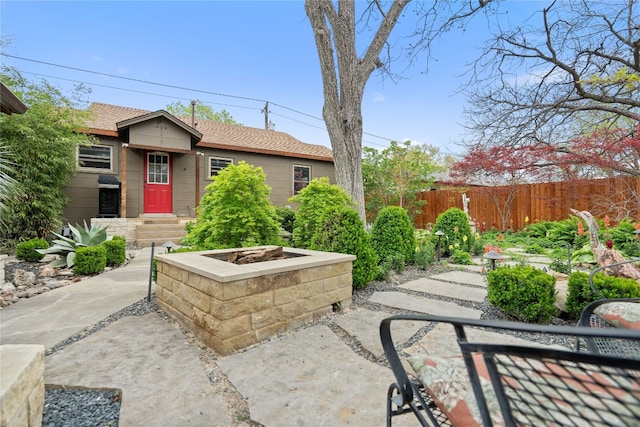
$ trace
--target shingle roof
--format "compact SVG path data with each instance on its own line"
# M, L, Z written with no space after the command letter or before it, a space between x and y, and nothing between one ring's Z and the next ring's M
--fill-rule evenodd
M323 146L304 143L288 134L281 132L222 123L199 120L195 129L203 135L202 140L196 146L203 147L249 152L326 161L333 161L332 152L329 148ZM99 135L118 136L118 131L116 123L151 113L150 111L93 102L89 108L93 116L87 124L89 132ZM191 118L178 117L180 120L190 126Z

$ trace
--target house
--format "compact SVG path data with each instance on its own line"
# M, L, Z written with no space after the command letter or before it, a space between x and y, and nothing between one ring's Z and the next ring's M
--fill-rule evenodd
M5 114L10 115L14 113L19 114L23 114L27 111L28 107L12 92L2 83L0 81L0 112Z
M331 150L323 146L306 144L285 133L236 125L204 121L192 122L191 118L176 117L161 109L154 112L94 102L89 108L92 115L85 130L96 138L90 146L78 146L79 169L65 191L70 200L64 211L65 219L72 224L84 221L110 226L108 233L122 235L140 247L180 239L184 234L184 223L194 220L198 204L213 176L228 165L242 161L264 168L268 185L272 188L271 200L276 206L286 204L289 197L306 186L311 179L326 176L335 183L333 158Z

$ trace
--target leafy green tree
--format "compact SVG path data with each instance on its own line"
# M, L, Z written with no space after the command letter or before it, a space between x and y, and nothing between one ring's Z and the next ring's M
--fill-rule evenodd
M218 113L209 106L204 104L200 101L196 99L195 110L195 119L218 122L229 124L242 125L235 120L229 112L223 109ZM191 105L185 105L178 101L168 105L167 104L166 111L175 116L180 117L192 117L192 112Z
M80 85L68 97L44 80L39 83L32 83L23 78L18 71L4 66L0 75L3 83L30 108L23 114L0 117L0 145L12 153L11 162L11 170L5 169L5 173L19 183L18 195L5 200L6 210L3 216L5 226L0 231L0 245L11 249L17 242L36 237L46 238L52 230L59 230L62 223L63 209L67 202L64 190L77 167L76 152L77 144L88 144L91 137L78 131L86 121L87 112L79 108L82 96L87 91Z
M10 159L12 156L3 140L0 140L0 226L4 226L8 213L7 205L10 197L15 196L18 188L18 182L10 176L14 173Z
M300 204L296 211L292 239L294 247L303 248L308 248L317 226L317 222L325 210L331 207L336 206L355 207L354 203L346 192L336 185L330 184L327 177L321 177L312 180L309 184L297 194L289 199L290 202Z
M186 236L186 240L192 245L208 249L248 247L258 245L281 244L278 234L280 226L277 217L276 210L270 201L269 196L271 189L266 183L266 176L262 168L251 165L241 160L237 165L230 164L213 178L213 182L207 186L205 194L198 209L198 217L195 225Z
M363 181L367 214L367 219L372 222L382 208L394 205L406 208L411 218L419 213L424 202L417 197L420 192L432 187L434 180L433 173L445 170L445 164L450 160L440 155L438 148L425 145L417 146L408 141L401 143L393 141L389 147L381 151L368 147L364 147L364 156L362 161Z

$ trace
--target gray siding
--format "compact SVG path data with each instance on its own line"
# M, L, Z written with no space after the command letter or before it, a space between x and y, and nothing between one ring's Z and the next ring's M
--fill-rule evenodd
M132 144L157 147L160 152L162 149L173 150L191 150L191 135L173 123L167 120L159 118L151 120L147 122L137 124L131 127L129 131L129 142Z

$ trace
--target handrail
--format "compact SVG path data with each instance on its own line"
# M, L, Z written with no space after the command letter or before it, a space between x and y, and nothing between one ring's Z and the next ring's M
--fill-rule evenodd
M598 267L592 270L589 277L589 284L592 291L601 299L608 299L600 291L596 289L593 282L593 278L596 273L604 269L630 263L640 262L640 258L635 258L633 259L625 260L625 261Z

